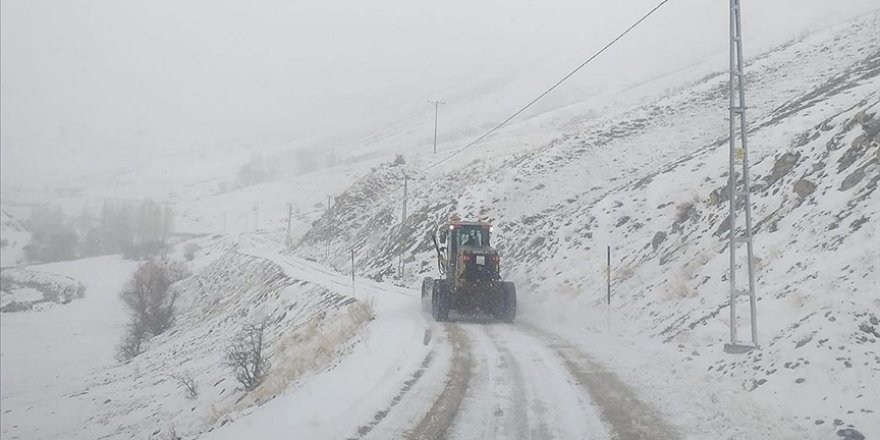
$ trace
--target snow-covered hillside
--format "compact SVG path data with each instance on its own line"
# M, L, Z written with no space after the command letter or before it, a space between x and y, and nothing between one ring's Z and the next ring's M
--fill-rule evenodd
M236 419L238 413L284 392L304 375L321 369L334 361L370 316L368 305L309 282L288 277L271 261L238 251L229 241L214 242L206 238L193 265L197 274L174 285L179 293L177 322L171 330L150 340L145 352L122 365L113 359L113 351L123 333L126 314L118 295L134 264L111 256L36 267L40 271L70 274L89 286L89 295L73 304L39 313L19 313L2 319L4 438L144 438L150 434L196 435ZM274 367L264 383L250 394L242 391L223 362L224 348L244 323L264 319L270 323L268 337ZM193 377L199 390L196 399L187 398L176 377ZM79 359L89 359L71 368L66 365ZM113 278L102 275L112 267ZM36 363L42 366L35 370L28 366ZM66 347L61 353L57 351L59 345Z
M794 41L753 58L747 67L751 133L759 326L761 349L741 356L723 354L720 349L727 337L726 169L727 165L727 75L720 72L655 102L615 114L569 121L554 139L537 148L525 146L518 136L523 126L541 127L550 115L528 121L428 171L433 157L404 166L390 163L377 168L335 199L336 206L305 235L294 252L344 267L349 246L356 248L358 265L378 279L396 275L397 255L403 251L409 270L400 282L415 285L422 275L433 275L433 255L425 235L451 214L493 220L507 277L518 282L525 320L561 332L584 319L604 319L604 246L612 246L614 257L614 319L616 332L632 338L647 337L681 353L680 359L710 373L700 386L717 382L732 384L751 394L749 400L779 415L809 438L823 438L848 427L879 436L880 330L877 326L880 277L877 217L880 205L876 189L880 176L880 16L876 13ZM403 172L410 176L408 215L403 224L404 238L399 235Z

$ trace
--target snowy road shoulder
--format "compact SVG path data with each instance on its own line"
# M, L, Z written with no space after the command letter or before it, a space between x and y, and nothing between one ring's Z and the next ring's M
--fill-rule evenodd
M209 439L235 439L248 437L279 438L294 434L299 438L347 438L370 434L380 435L405 428L391 423L374 424L378 411L395 411L395 420L417 416L417 410L411 414L412 406L397 405L409 390L423 382L442 382L442 372L447 369L452 350L438 341L443 339L442 331L426 343L425 333L431 326L419 311L416 292L361 279L356 279L357 299L372 302L376 316L366 327L350 352L331 369L302 379L301 383L254 411L208 434ZM351 295L351 277L331 271L315 263L263 249L246 249L242 253L271 260L283 268L288 276L317 284L341 294Z

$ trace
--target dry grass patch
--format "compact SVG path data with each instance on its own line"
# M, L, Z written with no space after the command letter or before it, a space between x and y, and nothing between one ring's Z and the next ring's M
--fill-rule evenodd
M283 335L275 344L273 359L273 367L263 384L256 388L252 394L253 403L260 403L270 399L285 391L293 383L305 374L325 368L360 330L366 323L375 318L374 303L372 297L349 304L345 309L334 313L331 320L326 313L319 314L297 331Z

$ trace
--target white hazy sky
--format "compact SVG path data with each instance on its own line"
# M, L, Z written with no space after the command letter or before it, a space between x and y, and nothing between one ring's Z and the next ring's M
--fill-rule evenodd
M51 162L114 153L128 149L188 147L221 143L250 143L301 136L329 136L384 112L424 106L427 97L449 95L476 88L491 95L493 83L528 78L536 87L497 97L497 113L509 112L584 59L655 4L658 0L483 0L287 1L169 0L0 0L0 152L4 182L26 174L33 179ZM634 82L726 48L727 2L723 0L673 0L599 63L577 76L582 85ZM779 43L810 27L843 19L876 7L876 0L746 0L746 35L756 42ZM89 161L70 161L82 167Z

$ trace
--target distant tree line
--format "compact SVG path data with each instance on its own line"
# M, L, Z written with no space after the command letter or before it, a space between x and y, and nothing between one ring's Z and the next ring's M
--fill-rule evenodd
M101 255L122 253L126 258L135 259L149 258L159 254L167 248L166 244L173 227L173 210L169 207L147 199L138 202L126 201L105 201L98 216L94 215L87 206L79 217L66 219L60 207L45 205L35 207L25 225L31 233L31 241L23 248L26 260L30 262L52 262Z

